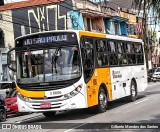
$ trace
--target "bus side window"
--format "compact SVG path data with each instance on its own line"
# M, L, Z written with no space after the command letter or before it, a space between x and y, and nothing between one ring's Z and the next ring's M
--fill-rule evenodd
M131 47L130 43L127 43L127 53L131 53Z
M136 46L136 54L137 64L143 64L144 62L144 58L143 51L142 44L135 44Z
M109 61L110 65L118 65L118 56L116 50L116 42L109 40L107 44L108 46L109 52L110 50Z
M118 54L119 64L122 65L128 64L127 63L127 56L125 51L123 47L124 47L124 43L120 42L118 42L117 45L118 50Z
M96 40L96 46L97 52L105 52L106 51L105 42L102 40Z
M104 66L108 65L109 61L108 63L108 54L106 45L106 41L104 40L96 40L96 45L97 57L97 61L98 67Z
M131 43L127 43L128 51L128 55L127 53L128 59L128 64L132 65L135 64L136 64L136 59L134 45Z

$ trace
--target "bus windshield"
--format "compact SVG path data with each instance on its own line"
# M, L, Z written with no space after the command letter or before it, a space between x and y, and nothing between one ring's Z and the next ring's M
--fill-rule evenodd
M80 77L81 73L81 68L79 52L79 48L76 46L65 47L59 46L60 47L48 48L50 49L36 50L18 51L17 54L17 69L20 69L18 70L17 71L17 81L20 83L42 83L46 82L63 81L73 79Z

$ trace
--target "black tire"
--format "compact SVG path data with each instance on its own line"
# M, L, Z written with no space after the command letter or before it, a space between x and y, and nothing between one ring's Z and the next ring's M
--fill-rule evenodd
M96 109L96 113L102 113L106 111L108 103L108 97L104 89L100 87L98 97L98 105L94 108Z
M17 116L21 116L23 114L21 112L17 112L16 114Z
M0 109L0 122L1 122L5 121L7 116L6 115L6 111L4 109Z
M137 88L135 83L132 79L130 87L130 96L128 97L128 101L133 102L137 99Z
M51 118L55 116L56 112L44 112L43 115L48 118Z

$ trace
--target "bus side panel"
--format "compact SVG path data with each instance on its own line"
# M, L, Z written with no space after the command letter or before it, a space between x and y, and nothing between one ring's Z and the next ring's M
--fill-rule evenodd
M99 88L102 83L105 84L106 88L107 88L106 90L108 93L110 102L112 99L112 88L110 84L111 84L110 73L110 68L98 68L96 69L95 69L94 73L90 80L87 84L87 95L88 103L88 107L94 106L98 104L98 96Z
M129 66L125 66L127 67L112 67L111 70L111 82L112 82L111 84L113 88L112 91L112 96L113 98L111 99L115 100L129 95L130 93L130 85L132 77L131 71L131 67Z
M139 65L135 66L132 66L132 76L136 79L137 87L137 91L140 92L144 91L147 87L147 77L146 66L144 65Z
M147 80L146 69L144 65L136 65L138 66L133 66L119 67L115 67L111 68L111 82L112 82L111 84L113 89L112 90L112 99L115 100L120 98L125 97L130 95L130 86L132 79L135 79L137 86L137 91L140 92L145 90L147 86Z

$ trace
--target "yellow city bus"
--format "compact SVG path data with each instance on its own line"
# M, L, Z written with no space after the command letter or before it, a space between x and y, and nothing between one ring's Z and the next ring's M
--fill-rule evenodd
M16 65L16 88L18 92L17 98L19 111L22 112L42 112L47 117L54 115L58 111L94 107L95 112L105 112L107 108L107 102L126 97L131 101L135 101L138 93L145 90L147 86L147 79L146 64L145 60L142 40L119 36L83 31L61 30L59 31L49 31L27 35L16 39L15 42L15 48L8 52L8 56L15 49Z

